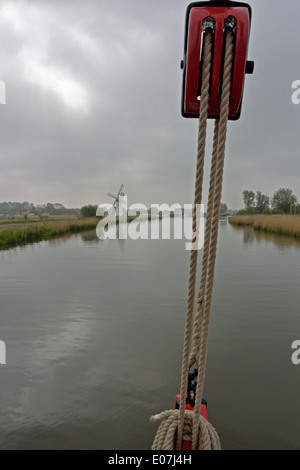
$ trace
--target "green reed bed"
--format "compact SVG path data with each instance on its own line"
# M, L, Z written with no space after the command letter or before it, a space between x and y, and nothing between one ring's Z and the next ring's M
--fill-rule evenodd
M251 226L254 230L262 232L275 234L287 236L295 238L300 239L300 216L284 215L259 215L255 216L242 215L238 216L230 217L229 221L231 224L239 226Z
M99 220L94 218L89 219L69 221L67 220L63 220L55 222L44 223L39 225L33 225L29 226L25 224L21 226L0 230L0 249L6 249L8 248L49 239L69 234L73 234L81 232L95 229Z

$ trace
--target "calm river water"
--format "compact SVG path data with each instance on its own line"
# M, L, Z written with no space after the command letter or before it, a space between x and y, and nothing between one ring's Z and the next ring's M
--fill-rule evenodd
M49 242L43 242L0 253L0 339L6 343L6 365L0 365L0 449L85 449L130 450L150 449L157 429L149 420L152 414L172 408L174 396L179 392L189 259L189 252L185 250L185 240L99 240L94 233L87 233ZM282 238L262 236L249 230L233 228L224 220L220 227L205 390L210 421L218 431L223 449L300 449L300 367L292 363L292 343L300 338L300 243Z

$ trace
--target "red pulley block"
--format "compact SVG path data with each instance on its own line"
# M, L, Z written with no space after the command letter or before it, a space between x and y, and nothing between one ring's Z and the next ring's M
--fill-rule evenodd
M225 32L226 28L232 28L235 37L234 48L234 57L232 75L231 97L229 107L229 120L237 120L240 116L244 85L245 73L253 73L254 63L247 60L247 56L251 22L251 8L248 4L226 0L209 1L192 3L187 7L185 34L184 59L181 64L183 71L182 110L182 116L189 118L199 117L199 111L201 104L201 56L203 45L203 38L208 29L212 30L213 37L212 64L208 118L218 118L220 113L221 87L223 69Z
M205 399L202 399L200 413L201 416L207 420L208 420L207 407L207 403ZM191 441L185 440L182 441L182 446L181 450L191 450ZM176 394L173 405L173 409L179 409L180 403L180 394ZM191 406L191 405L187 399L185 406L186 411L187 410L194 411L194 406Z
M196 398L196 394L198 375L198 365L197 360L193 359L189 367L188 380L188 384L186 397L185 404L185 410L194 411ZM201 401L200 415L208 421L207 408L207 402L203 397ZM180 408L180 403L181 399L180 394L177 394L174 399L173 408L174 410ZM183 440L182 443L182 450L191 450L191 441Z

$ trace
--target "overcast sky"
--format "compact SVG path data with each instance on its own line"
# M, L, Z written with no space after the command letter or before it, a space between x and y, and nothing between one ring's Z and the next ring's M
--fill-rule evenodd
M67 207L80 207L85 204L111 202L105 193L117 191L121 183L125 184L129 203L191 203L193 199L197 132L197 120L183 119L180 108L182 73L179 65L183 55L184 25L186 8L190 2L183 0L25 0L0 1L0 79L6 83L6 105L0 105L0 156L1 170L0 201L27 201L37 204L60 202ZM228 139L222 200L231 208L242 208L242 189L260 190L271 196L280 187L292 188L300 201L300 159L299 140L300 106L292 104L292 81L300 80L299 29L300 0L252 0L253 17L249 56L255 63L255 74L246 76L242 116L239 121L229 123ZM209 121L208 158L213 124ZM209 175L206 164L206 182Z

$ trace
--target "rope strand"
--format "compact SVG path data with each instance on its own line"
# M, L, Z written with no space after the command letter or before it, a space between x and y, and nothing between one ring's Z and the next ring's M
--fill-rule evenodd
M192 245L197 242L197 205L201 204L202 200L202 192L204 169L205 152L209 97L211 61L212 55L212 32L208 31L204 36L203 59L203 78L201 90L201 103L199 117L199 123L196 177L194 201L193 214L193 236ZM189 365L189 356L191 348L194 309L195 293L198 253L197 249L192 249L190 257L190 269L188 295L188 304L187 309L182 367L180 397L186 396ZM179 411L179 424L177 445L177 449L181 449L181 444L184 424L185 400L181 400Z
M215 265L219 223L219 214L221 201L225 153L230 96L234 38L232 30L228 30L225 36L226 45L222 94L220 116L219 120L215 127L217 145L213 157L215 157L211 171L211 187L209 193L208 210L210 214L208 224L206 228L207 234L208 253L205 270L205 283L204 302L197 304L197 308L200 309L200 314L196 315L201 321L200 326L196 325L195 330L201 331L200 338L196 336L194 339L194 346L198 345L198 351L196 358L198 365L198 374L196 394L196 401L194 411L195 415L193 433L192 449L196 448L197 436L197 431L203 392L207 354L210 313L214 280Z
M169 410L151 418L152 423L162 419L152 446L152 450L181 450L182 438L192 441L192 450L217 450L221 448L219 438L213 426L200 415L206 365L209 325L217 245L219 217L219 211L221 200L229 105L231 87L234 35L232 30L227 30L225 36L225 53L220 117L215 123L209 192L204 245L203 251L201 280L197 300L195 317L194 314L195 290L198 254L197 249L191 251L188 296L182 365L180 398L180 410ZM201 204L207 127L212 46L212 32L208 30L204 36L203 67L203 79L201 91L201 103L199 117L198 147L193 218L193 243L197 242L197 204ZM185 399L187 392L189 365L192 358L198 362L198 375L195 406L194 411L185 410Z

